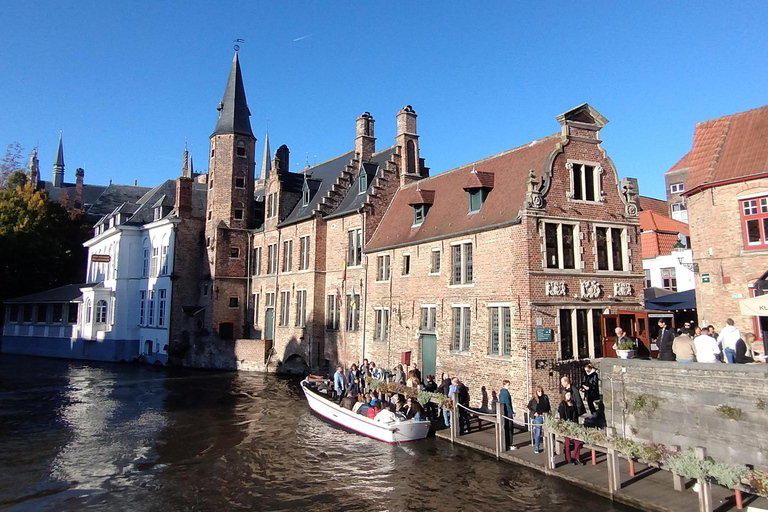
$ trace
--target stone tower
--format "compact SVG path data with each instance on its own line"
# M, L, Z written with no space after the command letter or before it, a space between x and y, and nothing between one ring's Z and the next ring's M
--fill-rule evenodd
M40 177L39 168L39 162L37 154L37 146L32 151L30 155L28 166L26 173L28 180L33 186L36 190L37 188Z
M222 100L217 106L218 116L214 130L210 137L210 152L205 235L210 273L212 281L211 327L223 339L241 338L244 334L245 312L247 301L247 262L249 247L249 230L253 227L254 191L255 138L251 129L250 118L237 52L233 58Z
M53 165L52 172L52 183L54 187L62 187L63 183L64 171L64 164L63 153L62 136L60 132L57 150L57 155Z

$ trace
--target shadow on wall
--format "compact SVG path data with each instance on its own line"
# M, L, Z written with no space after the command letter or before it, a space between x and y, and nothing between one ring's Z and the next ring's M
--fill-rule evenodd
M222 339L214 333L201 332L193 334L188 330L183 330L178 340L172 339L168 356L168 366L184 366L188 367L233 370L237 370L237 358L235 352L235 341L231 339Z
M296 375L306 375L310 373L310 368L307 362L309 358L308 355L308 344L304 338L298 341L295 337L291 337L284 350L281 360L276 369L277 373Z

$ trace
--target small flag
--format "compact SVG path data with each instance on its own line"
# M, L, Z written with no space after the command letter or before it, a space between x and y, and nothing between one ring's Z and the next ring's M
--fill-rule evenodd
M342 277L342 281L346 281L346 261L344 261L343 264Z
M340 305L342 304L342 300L339 288L337 286L336 289L336 298Z
M349 305L351 309L355 309L356 307L355 293L354 286L353 287L351 293L350 302L349 300Z

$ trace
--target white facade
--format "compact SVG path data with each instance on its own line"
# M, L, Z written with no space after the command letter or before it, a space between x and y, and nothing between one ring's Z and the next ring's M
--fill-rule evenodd
M659 255L653 258L642 258L643 266L646 276L646 287L654 287L667 289L676 292L691 290L695 288L695 274L693 270L693 253L691 249L673 250L671 254Z
M146 360L164 362L167 355L169 311L171 300L171 279L174 244L174 226L180 220L172 215L143 225L123 225L109 219L96 228L96 236L84 244L89 250L87 280L90 285L82 288L82 306L79 322L81 337L86 340L104 340L125 341L138 347L138 351Z

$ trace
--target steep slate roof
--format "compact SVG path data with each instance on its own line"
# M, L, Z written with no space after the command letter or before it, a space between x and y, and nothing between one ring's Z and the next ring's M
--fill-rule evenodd
M666 201L658 199L640 195L638 196L639 206L641 211L652 211L657 213L661 215L667 216L669 209Z
M48 290L3 301L7 304L19 303L64 303L68 302L79 301L81 294L80 288L90 286L87 284L71 284Z
M75 192L76 183L62 183L62 187L55 187L53 182L41 180L38 183L38 189L43 189L54 202L60 202L65 192L67 196L69 208L74 208ZM83 184L82 195L82 199L83 205L93 205L107 188L107 186L99 185L93 185Z
M689 195L695 188L715 182L760 174L768 172L768 132L768 105L754 109L708 120L696 124L693 141L693 147L687 156L689 169L686 186L686 190Z
M251 114L248 108L246 98L237 52L235 52L232 62L223 97L217 107L219 113L215 127L212 135L234 133L254 137L251 128L249 118Z
M86 212L86 216L98 218L113 212L118 207L124 203L136 203L145 194L152 189L145 187L129 185L122 185L110 184Z
M362 194L359 193L359 184L360 176L356 174L353 182L344 198L333 212L326 217L330 218L343 215L357 211L366 199L368 193ZM379 168L383 167L396 150L394 145L373 154L370 161L363 164L363 167L367 175L367 190L370 190L372 183Z
M495 225L510 223L517 219L526 193L526 179L530 168L541 174L546 159L560 140L560 132L548 136L419 181L398 191L371 240L366 247L366 253L386 248L453 236L463 233L487 229ZM478 176L470 176L474 165L476 171L493 175L492 187L479 212L468 214L468 193L464 189L468 183L474 183ZM420 189L434 191L434 202L421 225L412 228L413 218L413 208L408 205L421 201L421 195L417 189L417 184ZM480 175L483 179L482 183L488 184L488 176Z
M677 239L678 233L682 233L689 237L689 228L688 224L673 219L665 215L661 215L654 211L640 211L639 217L641 232L641 252L643 258L651 258L661 254L670 254Z

